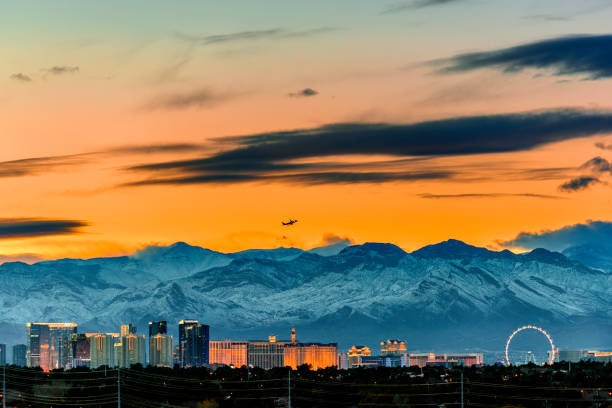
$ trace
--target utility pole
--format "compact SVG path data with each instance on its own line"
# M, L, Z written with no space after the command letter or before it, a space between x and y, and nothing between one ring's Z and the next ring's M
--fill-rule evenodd
M117 408L121 408L121 399L120 384L121 386L120 377L120 367L118 367L117 370Z
M3 365L3 379L2 398L2 407L5 408L6 408L6 365Z
M290 408L292 407L291 402L291 368L289 369L288 382L288 408Z
M461 408L464 408L464 386L463 369L461 372Z

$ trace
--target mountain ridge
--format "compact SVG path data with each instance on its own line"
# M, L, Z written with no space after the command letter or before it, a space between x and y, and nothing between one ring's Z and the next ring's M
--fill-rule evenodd
M612 293L612 275L591 269L556 252L537 250L522 254L478 248L456 240L448 240L409 253L392 244L370 243L348 246L325 255L293 248L265 249L223 253L179 242L166 247L149 247L129 256L48 261L33 264L11 263L0 265L0 323L16 341L23 336L25 322L38 320L77 321L84 330L108 331L122 323L135 322L143 332L149 320L177 321L183 318L196 318L210 324L213 337L264 337L272 331L295 326L310 340L337 341L344 345L359 342L378 343L384 336L405 338L415 346L441 346L452 341L452 333L462 333L457 347L489 347L515 325L537 322L560 332L566 328L594 333L593 328L612 327L612 301L606 294ZM612 339L605 332L600 336L603 343Z

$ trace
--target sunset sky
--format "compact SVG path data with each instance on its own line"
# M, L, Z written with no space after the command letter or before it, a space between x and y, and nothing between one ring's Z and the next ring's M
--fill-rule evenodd
M288 246L309 248L338 240L392 242L408 251L451 238L500 250L521 232L537 232L595 220L612 221L612 2L605 0L448 0L180 1L26 1L0 3L0 260L125 255L145 246L183 241L221 251ZM298 224L283 228L281 221L298 218Z

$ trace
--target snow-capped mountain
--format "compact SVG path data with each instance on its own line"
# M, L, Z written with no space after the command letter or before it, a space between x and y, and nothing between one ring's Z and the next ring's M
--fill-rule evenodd
M296 327L301 340L336 341L345 346L359 343L374 344L386 338L403 338L415 349L454 347L500 349L506 336L518 325L533 323L545 326L562 346L604 346L612 343L612 274L588 268L560 254L541 249L518 255L508 251L496 252L450 240L409 253L392 244L370 243L345 247L341 250L308 252L293 248L280 248L272 250L252 250L226 254L180 243L165 247L149 247L131 256L82 260L68 259L41 262L31 265L17 262L0 264L0 343L23 341L26 321L76 321L82 331L116 330L120 323L134 322L143 333L149 320L167 320L173 324L184 318L194 318L211 325L212 338L245 338L264 337L273 332L282 337L292 327Z

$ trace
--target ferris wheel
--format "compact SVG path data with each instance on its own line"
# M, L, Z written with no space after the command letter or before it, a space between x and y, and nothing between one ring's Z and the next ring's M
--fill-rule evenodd
M547 339L550 344L551 349L549 355L548 360L548 364L553 364L555 357L555 348L552 337L543 329L537 326L533 325L527 325L518 328L509 336L506 342L505 349L505 356L506 364L508 365L512 364L510 363L509 354L510 344L515 335L522 331L527 330L534 330L544 335Z

